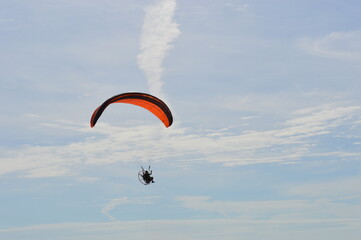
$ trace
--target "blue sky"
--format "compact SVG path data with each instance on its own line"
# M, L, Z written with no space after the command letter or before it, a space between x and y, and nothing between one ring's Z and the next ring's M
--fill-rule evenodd
M16 240L66 239L71 240L89 239L93 240L128 239L205 239L209 240L268 239L358 239L361 233L361 93L361 30L360 1L350 0L275 1L203 0L192 1L160 0L125 1L103 0L14 1L4 0L0 4L0 97L1 101L0 172L0 238ZM90 117L95 108L110 96L129 91L149 92L165 100L173 112L175 124L167 129L149 113L124 104L110 107L93 129L89 127ZM140 185L137 178L140 165L152 165L156 183L149 186Z

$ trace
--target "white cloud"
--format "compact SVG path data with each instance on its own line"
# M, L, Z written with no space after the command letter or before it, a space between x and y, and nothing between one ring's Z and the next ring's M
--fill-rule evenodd
M244 216L254 218L261 216L270 218L271 213L275 214L275 212L280 211L285 212L297 208L297 209L302 208L302 209L312 207L312 201L302 200L289 200L267 201L254 201L250 202L242 201L210 201L210 197L198 196L185 196L183 197L178 197L177 200L182 202L182 203L185 208L189 208L195 210L207 212L214 212L223 215L231 215Z
M173 20L176 4L176 0L157 0L154 4L146 8L146 12L140 44L140 48L141 52L138 56L138 64L140 69L143 70L147 78L149 88L151 93L156 95L162 98L162 90L161 90L163 83L161 79L164 70L162 66L163 61L171 47L171 43L177 38L180 33L178 26Z
M69 122L57 122L43 125L44 127L61 129L61 134L79 132L93 136L85 138L78 142L73 142L56 146L25 146L15 150L3 151L0 160L1 165L0 174L17 172L21 175L28 178L59 176L77 174L74 166L89 165L102 165L120 162L149 161L167 161L172 158L174 163L204 162L205 161L223 164L227 166L275 162L280 163L291 163L303 157L323 157L352 158L359 157L361 153L348 150L337 149L337 151L328 149L314 152L313 143L318 143L313 137L331 134L340 126L350 127L350 122L355 123L351 120L361 114L361 107L357 106L334 107L336 108L325 107L297 111L292 117L270 130L240 131L236 129L206 130L198 130L190 128L183 128L176 124L170 128L166 129L160 124L144 126L140 125L132 127L117 127L108 125L100 122L95 128L89 128L88 123L76 124Z
M40 117L40 115L32 113L26 113L25 116L26 118L33 119L39 119Z
M318 38L305 38L299 41L299 46L311 54L324 57L333 58L347 59L354 60L361 60L361 31L350 31L348 32L335 32L331 33L326 36Z
M248 10L250 6L251 5L244 3L246 4L237 4L229 2L228 1L225 5L225 6L233 8L237 11L242 12L244 12Z
M99 178L93 177L82 177L78 179L80 182L95 182L99 180Z
M269 220L257 219L259 220L227 219L193 219L175 220L171 219L161 220L135 221L124 221L104 223L67 223L38 225L23 227L4 229L0 230L0 237L5 239L22 240L26 234L28 240L42 240L49 239L49 235L55 240L65 239L74 240L83 239L102 240L125 239L143 239L145 235L148 240L168 239L172 235L172 239L179 240L187 239L192 240L214 240L218 239L233 240L237 240L241 238L251 238L255 240L261 240L265 239L274 240L288 240L290 235L294 240L312 239L317 235L321 239L337 239L341 236L349 240L358 240L359 236L361 232L359 227L361 223L360 219L354 218L326 219L289 219L283 220L279 219Z
M269 114L289 117L290 113L297 114L305 114L332 108L338 107L346 97L342 94L338 92L332 92L317 90L310 90L306 92L302 91L284 91L272 93L258 94L254 93L252 94L228 96L218 100L220 107L236 111L245 112L250 112L262 114Z
M62 168L62 167L58 165L59 166L50 166L42 167L31 169L28 171L24 177L27 178L40 178L55 177L68 175L70 174L70 170L66 168Z
M350 116L354 113L360 112L361 108L360 106L351 106L347 107L339 107L332 109L327 109L316 112L304 117L301 117L286 121L285 124L290 126L299 125L310 127L315 126L323 126L327 124L329 128L329 126L338 125L338 121L341 121L350 118ZM299 110L298 113L300 112Z
M129 199L126 197L122 197L124 198L113 199L108 203L104 205L103 209L101 210L101 214L102 213L107 216L110 220L114 221L118 220L116 218L111 215L110 214L109 212L115 208L117 206L121 204L124 204L129 202Z
M0 175L15 172L26 172L23 176L28 178L47 177L53 177L58 176L67 175L71 172L68 167L69 163L77 160L69 157L71 156L69 150L66 150L66 147L62 146L55 146L51 147L47 146L26 146L16 150L7 151L0 159L1 164Z
M2 24L11 23L16 21L16 19L12 18L0 18L0 26Z
M115 217L110 214L110 211L114 209L118 206L124 204L138 204L142 205L147 204L154 204L156 199L159 197L153 196L150 197L141 198L137 198L129 199L128 197L124 197L120 198L112 199L106 204L104 206L101 211L101 213L105 215L112 221L118 221Z
M250 6L249 4L242 4L238 6L237 6L236 10L242 12L244 12L248 10Z
M292 195L296 195L306 197L331 198L337 200L347 199L352 198L361 199L361 190L359 187L361 184L361 177L353 177L355 178L335 179L325 182L314 182L311 184L303 184L290 187L287 192Z
M206 213L216 213L221 216L236 217L243 219L256 219L261 217L265 219L277 219L281 220L292 219L309 219L309 220L321 218L327 219L350 218L361 218L361 204L357 203L351 203L330 200L325 198L310 200L283 200L261 201L212 201L209 197L199 196L185 196L176 198L186 208Z

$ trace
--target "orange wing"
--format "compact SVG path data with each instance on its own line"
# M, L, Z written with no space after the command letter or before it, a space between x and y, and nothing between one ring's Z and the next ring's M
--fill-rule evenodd
M151 112L162 121L165 126L168 127L172 125L173 121L172 113L168 107L163 101L156 97L149 94L136 92L128 92L130 93L125 93L114 96L108 99L101 105L96 109L92 115L90 122L90 127L94 127L96 123L104 111L110 104L115 103L126 103L136 105L146 109Z

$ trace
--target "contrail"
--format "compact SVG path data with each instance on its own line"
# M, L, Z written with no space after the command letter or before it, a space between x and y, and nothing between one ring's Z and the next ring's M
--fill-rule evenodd
M137 57L137 61L140 69L145 72L150 93L160 97L162 97L162 87L163 83L161 78L164 70L162 66L162 63L168 52L172 47L171 43L177 38L180 33L178 26L173 19L176 6L176 0L156 0L154 4L145 9L145 16L140 43L140 53Z

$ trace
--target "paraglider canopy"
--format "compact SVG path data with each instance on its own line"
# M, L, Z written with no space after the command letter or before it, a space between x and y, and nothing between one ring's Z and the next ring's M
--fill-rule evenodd
M110 104L115 103L123 103L132 104L146 109L155 115L158 119L162 121L166 128L167 127L171 126L173 122L173 117L171 112L167 105L163 101L156 97L152 95L146 93L134 92L129 92L127 93L123 93L112 97L108 99L95 110L92 115L90 122L90 127L94 127L103 112Z

